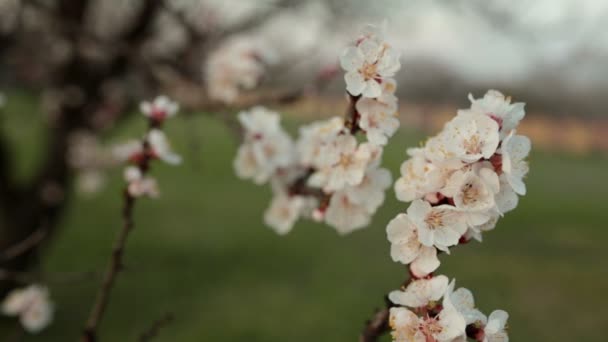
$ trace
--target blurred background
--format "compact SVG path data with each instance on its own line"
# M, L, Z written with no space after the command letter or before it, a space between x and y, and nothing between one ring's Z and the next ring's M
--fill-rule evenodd
M156 319L170 312L176 319L159 334L157 341L282 341L355 341L365 322L383 303L383 295L399 286L407 276L403 267L391 261L385 233L386 222L408 206L396 200L392 191L369 227L342 238L324 226L301 220L290 234L282 238L264 225L262 215L271 197L269 189L236 179L231 165L240 141L234 136L234 117L239 110L260 103L283 112L283 122L294 135L299 125L321 118L342 114L347 107L338 56L366 23L387 23L387 39L402 52L402 69L397 75L401 128L385 149L384 162L396 178L407 148L417 145L468 104L468 93L481 98L487 89L497 89L526 104L527 113L519 132L533 139L528 191L516 210L505 216L483 242L454 249L451 258L442 258L442 273L457 279L457 285L471 289L482 312L500 308L510 312L509 332L513 341L604 341L608 317L608 271L605 266L606 210L608 159L608 3L593 0L485 1L357 1L263 1L227 0L120 1L0 0L0 115L0 250L5 250L39 230L44 231L40 244L13 260L0 255L0 288L3 294L20 282L8 273L25 273L48 285L57 308L53 324L37 335L22 334L15 319L0 316L0 341L66 341L78 339L120 224L122 174L107 155L114 145L144 133L146 123L136 111L137 102L164 93L180 101L184 110L165 130L185 162L179 167L153 166L163 194L159 200L139 200L135 214L136 228L128 243L125 272L120 276L100 332L101 341L132 341Z

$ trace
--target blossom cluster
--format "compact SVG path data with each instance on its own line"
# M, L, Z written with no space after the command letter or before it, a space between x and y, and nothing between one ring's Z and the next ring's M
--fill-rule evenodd
M235 37L222 45L210 55L204 70L208 94L211 99L228 104L232 103L236 100L243 89L248 90L254 88L261 80L267 65L271 59L259 45L253 42L248 37Z
M438 257L439 252L450 253L449 248L473 239L481 241L483 233L495 228L498 218L517 207L518 196L526 194L524 179L529 169L526 159L532 147L528 137L516 134L516 128L525 114L524 103L511 103L511 99L494 90L489 90L481 100L469 96L471 103L470 109L459 110L457 116L447 123L438 135L429 139L422 147L408 150L409 159L401 165L401 176L395 183L396 194L399 200L411 203L406 213L398 214L387 226L388 239L391 243L392 260L408 265L413 281L402 291L392 292L389 298L394 304L413 308L414 312L401 307L391 309L391 323L394 341L466 341L468 337L480 342L493 341L509 341L504 329L508 315L503 311L496 311L487 318L474 308L472 296L468 290L448 287L446 277L432 275L440 264ZM443 305L437 302L443 296ZM422 314L423 318L417 318L416 313Z
M36 333L42 330L49 325L52 320L54 311L54 307L49 297L49 292L47 288L40 285L35 284L22 288L18 288L11 291L6 297L2 303L2 314L9 316L17 316L25 330L31 333Z
M146 196L155 198L159 196L159 190L156 180L151 176L146 175L151 160L161 160L172 165L176 165L181 163L181 157L173 151L168 139L162 130L162 125L166 119L175 116L179 109L179 105L164 96L160 96L151 102L141 102L140 109L143 115L149 119L149 129L141 140L134 139L116 147L113 152L116 159L131 164L124 169L124 178L128 185L127 188L128 194L133 197L137 197Z
M430 278L424 278L413 280L401 290L390 292L389 299L398 306L390 308L389 325L391 327L393 340L397 342L423 342L427 341L444 342L466 342L469 338L481 342L508 342L507 326L508 314L502 310L495 310L487 317L475 307L473 296L469 290L465 288L454 289L455 282L448 283L448 279L444 274Z
M347 47L340 59L342 67L346 70L345 79L351 105L345 118L337 117L319 121L301 127L296 142L281 126L278 114L260 106L238 114L244 131L244 140L238 151L234 164L237 175L241 178L253 180L257 184L271 183L274 197L265 214L265 222L280 234L288 233L299 217L308 217L318 221L323 221L343 234L365 227L385 198L384 192L393 181L389 171L380 167L383 147L398 128L396 88L396 82L392 78L400 67L398 55L383 38L383 32L370 25L351 46ZM356 136L357 131L365 133L367 141L360 142Z

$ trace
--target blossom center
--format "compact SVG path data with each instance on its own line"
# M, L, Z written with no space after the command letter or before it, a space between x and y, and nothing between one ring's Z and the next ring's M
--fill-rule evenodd
M482 143L479 137L479 135L475 134L468 139L464 140L463 144L464 148L468 154L479 154L481 153Z
M360 70L360 72L364 78L365 79L367 80L375 78L377 74L377 65L375 64L365 63Z
M468 204L477 202L477 197L478 197L480 193L479 188L475 187L473 183L470 182L465 184L462 190L462 201L465 205Z
M429 213L426 218L425 221L429 228L433 230L443 226L443 215L442 213L437 211L432 211L434 212Z

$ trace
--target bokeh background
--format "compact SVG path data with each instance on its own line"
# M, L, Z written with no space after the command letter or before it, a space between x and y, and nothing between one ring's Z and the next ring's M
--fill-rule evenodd
M496 229L484 236L485 241L454 248L451 257L442 257L442 272L474 292L478 306L487 313L498 307L510 312L509 329L512 341L604 341L608 324L608 271L606 264L608 173L608 4L597 1L542 0L531 4L525 1L345 1L311 2L308 6L286 9L284 15L259 29L268 42L284 46L290 56L314 50L279 74L270 73L266 91L305 81L311 71L335 60L340 50L364 23L389 19L389 39L403 52L402 68L398 76L402 127L385 149L384 162L396 177L407 147L418 145L428 134L433 134L460 108L468 107L468 92L480 98L488 87L498 89L529 105L520 132L531 137L533 145L527 195L521 199L518 208L501 219ZM290 234L281 238L263 224L262 215L270 199L270 190L237 179L231 167L238 143L224 124L201 110L168 123L167 132L185 162L177 168L156 164L153 172L161 184L162 198L138 201L135 216L136 228L128 243L125 272L120 277L100 333L104 341L133 341L153 320L170 311L176 319L158 335L157 341L355 341L366 319L383 304L383 295L399 286L407 276L404 267L391 261L385 233L386 222L406 208L389 189L386 201L368 228L343 237L325 226L301 220ZM107 185L94 195L74 192L57 234L44 248L42 263L57 308L54 323L39 335L20 337L24 341L76 341L99 283L99 272L105 267L120 221L122 177L119 169L109 173ZM39 91L14 84L8 61L0 61L2 85L7 101L0 123L0 130L8 139L17 163L17 180L30 179L38 165L48 133ZM284 123L294 135L299 124L342 113L345 108L341 75L323 92L281 109ZM107 145L140 135L146 125L140 116L133 115L100 138ZM270 3L232 0L213 2L228 22ZM9 340L15 335L15 320L0 317L0 340ZM294 31L282 32L286 21Z

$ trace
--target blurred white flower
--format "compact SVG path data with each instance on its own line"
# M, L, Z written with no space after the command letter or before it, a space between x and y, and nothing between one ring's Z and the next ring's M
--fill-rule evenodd
M443 296L448 288L449 280L444 274L427 279L416 279L410 282L404 290L396 290L389 293L389 299L395 304L408 307L413 309L430 306L434 307Z
M365 132L369 142L378 145L386 145L389 139L397 130L400 125L397 112L398 102L397 98L394 94L396 87L396 83L394 79L386 79L382 84L382 93L377 99L369 98L362 98L357 101L356 106L357 112L360 114L359 125Z
M434 271L439 267L440 263L437 257L437 250L433 247L425 246L420 242L416 225L412 221L407 215L402 213L389 222L387 229L387 235L388 239L391 244L391 256L394 261L406 264L410 264L410 271L417 277L423 277Z
M134 166L127 166L124 171L124 180L128 183L127 190L130 195L134 197L149 196L147 197L155 198L159 196L160 194L156 180L153 178L148 176L144 177L140 169Z
M158 158L169 164L176 165L181 163L182 159L179 155L172 151L171 146L165 134L161 130L157 129L153 129L148 132L147 140L150 145L153 155Z
M347 90L351 95L356 96L362 95L364 97L375 98L380 96L382 92L381 84L386 79L394 76L400 68L399 53L379 37L367 30L368 36L365 36L358 40L355 46L349 46L343 53L340 58L341 67L346 71L345 78Z
M334 140L326 145L319 159L320 169L311 176L309 180L309 184L316 187L321 187L324 191L329 192L337 191L343 189L346 185L353 186L360 184L363 179L366 169L371 158L370 150L365 147L365 144L357 145L357 140L353 135L338 135Z
M239 119L244 129L244 140L237 153L237 157L234 161L234 167L237 174L240 178L247 179L251 179L258 184L262 184L268 181L278 170L288 168L294 160L294 145L290 136L281 128L278 114L262 107L255 107L249 111L239 112Z
M344 130L344 119L340 117L334 117L327 120L313 122L313 123L300 127L298 140L296 144L296 149L300 163L306 167L312 167L320 164L323 148L333 141L338 134Z
M205 66L206 80L209 96L212 99L228 103L234 102L238 97L241 89L252 89L258 84L262 77L265 70L264 62L265 58L264 48L260 47L258 42L253 41L250 37L243 36L232 39L225 43L212 53Z
M102 172L94 170L88 170L81 172L77 175L76 184L77 189L82 193L87 194L91 194L99 192L103 187L106 183L106 176Z
M521 135L515 135L513 130L503 141L501 146L502 166L502 170L509 184L518 195L525 195L526 191L526 187L523 178L527 175L529 168L527 161L525 159L528 155L531 149L531 143L529 138Z
M376 168L367 170L360 184L354 186L346 187L344 190L351 201L364 207L371 214L375 213L377 209L381 206L385 198L385 190L390 186L392 179L390 172L386 169L380 168Z
M278 234L283 235L288 233L292 228L294 224L300 216L301 212L305 205L305 200L299 196L290 196L284 193L279 193L274 195L269 208L266 211L264 215L264 220L266 224L274 229Z
M21 323L26 330L31 333L37 333L46 327L52 322L54 307L49 298L48 289L43 286L34 284L24 288L15 289L9 293L2 303L2 311L5 315L12 316L19 316Z
M135 159L142 154L143 150L142 141L135 139L130 140L120 144L115 145L112 149L112 154L115 160L119 162L125 162L131 159Z
M157 97L151 102L145 101L140 104L140 109L144 116L157 121L162 121L167 118L172 117L176 115L179 109L179 105L175 102L171 101L167 96L162 95Z
M324 217L327 224L335 228L341 234L346 234L358 229L360 229L368 225L371 219L370 215L365 207L355 203L351 200L346 192L342 191L338 191L332 195L330 202Z

